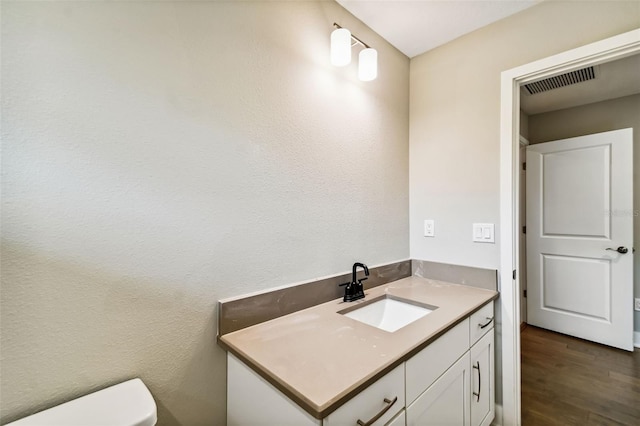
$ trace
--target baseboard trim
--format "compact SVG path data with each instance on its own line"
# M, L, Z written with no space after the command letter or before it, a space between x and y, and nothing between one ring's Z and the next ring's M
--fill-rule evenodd
M503 422L503 408L501 404L495 404L495 416L493 421L490 426L502 426Z
M639 331L635 331L634 334L634 345L636 348L640 348L640 333Z

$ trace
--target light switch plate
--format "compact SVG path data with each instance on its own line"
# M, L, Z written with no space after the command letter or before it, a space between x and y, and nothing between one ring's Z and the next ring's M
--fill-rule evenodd
M472 238L473 242L490 243L495 243L495 225L490 223L474 223L472 230Z
M435 228L434 230L435 225L434 220L424 220L424 236L427 237L434 237L435 235Z

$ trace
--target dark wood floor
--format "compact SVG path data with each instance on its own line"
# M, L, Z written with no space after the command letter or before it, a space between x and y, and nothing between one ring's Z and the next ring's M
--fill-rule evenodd
M620 350L534 327L528 325L521 334L522 362L522 426L547 425L640 425L640 352L637 348L633 353Z

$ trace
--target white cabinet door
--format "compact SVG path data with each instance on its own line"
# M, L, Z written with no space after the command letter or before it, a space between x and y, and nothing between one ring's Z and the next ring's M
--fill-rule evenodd
M404 410L402 410L393 420L386 425L387 426L405 426L406 424L406 414Z
M430 387L407 408L407 425L434 426L470 426L470 407L469 400L470 395L469 376L470 360L469 351L452 366Z
M494 365L494 330L492 329L479 341L470 349L471 373L471 426L486 426L490 425L495 415Z

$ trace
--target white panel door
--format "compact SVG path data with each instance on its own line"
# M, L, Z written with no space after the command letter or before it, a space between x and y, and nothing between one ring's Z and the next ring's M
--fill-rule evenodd
M633 181L632 128L532 145L527 148L527 280L528 292L527 323L537 326L627 350L633 350Z

